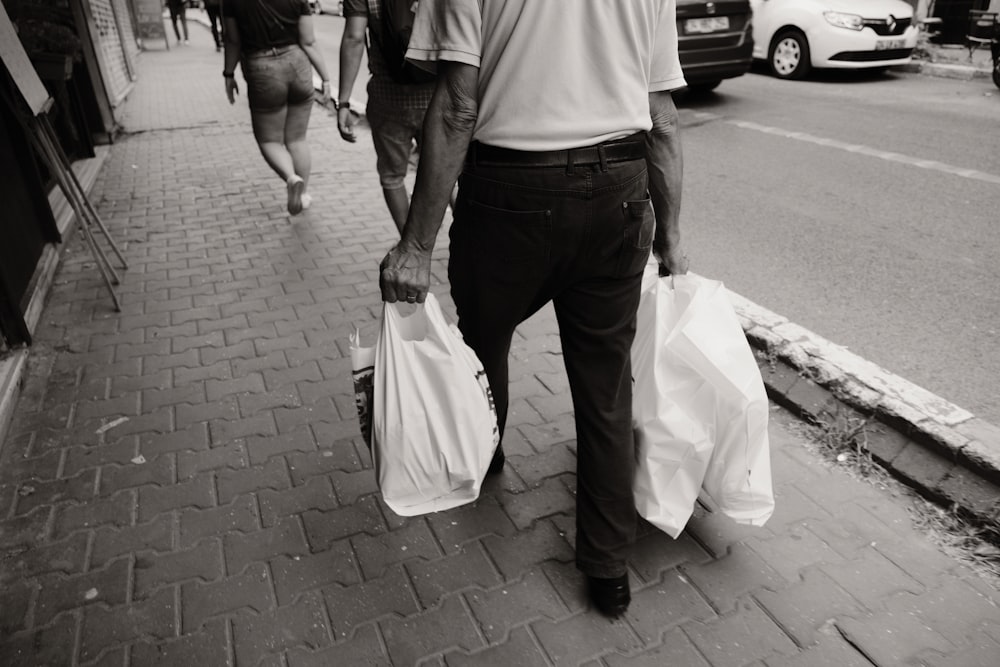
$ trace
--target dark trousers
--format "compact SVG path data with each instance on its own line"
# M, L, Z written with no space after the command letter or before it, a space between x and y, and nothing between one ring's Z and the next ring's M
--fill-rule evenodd
M217 4L210 4L206 3L205 8L210 24L211 33L217 48L222 46L222 42L221 5Z
M549 301L553 301L574 408L577 437L577 518L576 557L578 569L591 576L610 577L625 574L624 548L634 540L636 519L632 490L634 467L630 350L634 335L642 271L651 250L654 222L648 195L646 166L643 159L611 164L577 164L570 168L499 166L474 162L473 148L461 178L455 216L450 233L449 278L463 336L480 357L489 378L503 432L508 406L508 356L514 329Z

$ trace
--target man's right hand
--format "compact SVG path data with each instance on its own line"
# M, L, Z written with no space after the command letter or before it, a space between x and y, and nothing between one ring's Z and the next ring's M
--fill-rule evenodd
M226 77L225 80L226 91L227 97L231 105L235 103L235 98L238 93L238 86L236 81L234 77Z
M338 127L340 135L344 140L352 143L356 142L357 137L354 131L354 125L356 121L350 109L342 107L337 111Z
M382 261L380 267L380 286L383 300L389 303L400 301L411 303L423 303L429 290L430 280L431 252L402 242L392 248Z

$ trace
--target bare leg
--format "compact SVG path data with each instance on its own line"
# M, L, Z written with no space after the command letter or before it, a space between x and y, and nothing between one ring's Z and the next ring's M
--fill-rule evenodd
M268 165L285 181L296 174L291 154L284 144L284 128L287 111L286 107L272 112L251 111L251 116L254 135L263 156Z
M311 169L311 152L306 137L307 130L313 102L311 100L302 104L290 105L287 110L287 114L284 122L283 139L292 160L294 172L303 178L307 190Z
M409 204L409 197L405 185L395 188L383 188L383 192L384 198L392 218L399 232L401 233L405 224L408 212Z

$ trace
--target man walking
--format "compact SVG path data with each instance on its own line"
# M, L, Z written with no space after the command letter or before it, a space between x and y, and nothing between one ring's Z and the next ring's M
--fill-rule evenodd
M386 34L382 19L387 3L397 0L345 0L344 6L345 25L340 48L340 68L338 102L338 129L344 140L356 142L353 126L355 119L350 110L350 98L367 42L369 67L371 75L367 88L368 98L366 113L371 129L377 160L376 168L386 203L397 229L402 230L409 206L409 198L404 182L415 146L419 144L424 115L434 89L434 83L403 83L394 79L382 45L395 36ZM372 38L366 41L366 34Z
M222 51L223 42L221 28L221 0L204 0L204 7L210 24L210 28L217 52Z
M508 404L508 356L514 328L551 300L554 305L575 414L577 450L576 565L585 575L593 605L609 616L621 615L631 602L625 551L634 539L636 518L632 492L634 457L631 417L631 347L643 268L653 251L664 273L686 273L689 264L681 246L679 219L682 171L677 114L670 91L685 85L678 57L674 0L574 0L422 0L407 56L437 64L439 78L424 128L422 154L412 201L401 240L382 261L381 286L385 301L423 302L430 284L431 255L453 185L460 174L458 200L450 233L449 280L462 334L484 363L495 399L502 435ZM504 459L500 448L491 471L501 471Z

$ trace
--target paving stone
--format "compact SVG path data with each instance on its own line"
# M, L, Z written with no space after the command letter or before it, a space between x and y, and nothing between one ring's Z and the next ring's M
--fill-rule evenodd
M501 665L516 665L520 667L546 667L550 664L544 653L534 641L526 628L518 628L512 631L508 639L502 643L491 646L471 654L456 652L449 653L445 655L447 667L491 667Z
M224 444L240 438L245 438L253 436L272 436L276 434L276 426L272 413L265 412L247 418L219 419L213 419L210 423L211 440L214 445Z
M4 604L0 606L0 636L5 638L27 628L27 616L32 602L36 595L37 584L14 580L9 583L4 581Z
M407 564L406 568L414 585L423 608L434 607L442 598L460 590L474 586L482 589L486 589L501 583L501 579L479 546L471 546L463 551L430 561L415 561Z
M571 514L575 511L576 503L575 495L561 478L550 478L541 482L535 487L521 493L513 494L501 494L500 499L506 513L520 530L528 527L537 520L556 514Z
M48 481L34 480L23 482L18 486L18 497L15 511L16 515L24 515L41 506L67 501L83 503L94 497L96 482L96 470L88 470L80 473L73 477Z
M892 594L903 591L918 594L923 592L923 586L874 549L869 548L859 551L859 557L839 564L825 564L819 567L841 587L871 610L878 610Z
M562 603L558 594L541 569L537 569L525 574L522 579L491 589L480 588L466 592L465 597L490 645L500 643L512 628L540 619L557 620L567 615L567 609Z
M118 643L131 643L137 640L150 638L163 640L176 635L176 622L177 612L175 606L174 592L168 588L164 590L144 601L106 608L100 605L92 606L85 610L80 633L80 660L85 662L97 658L104 649Z
M662 667L668 665L675 665L687 667L709 667L709 665L680 629L675 629L666 633L663 643L657 646L650 647L628 656L613 653L604 657L602 661L611 667Z
M234 574L240 572L250 563L265 561L272 557L280 555L301 555L310 553L300 521L292 516L281 520L272 527L259 530L249 533L228 533L223 537L227 572Z
M798 581L803 570L822 563L841 563L843 558L804 526L796 526L788 529L782 534L764 539L751 538L744 543L755 551L765 562L788 581L793 583Z
M427 519L439 541L447 553L458 552L467 543L489 535L504 537L513 535L516 531L516 527L500 505L496 497L490 496L481 496L477 501L453 509L446 512L430 514Z
M371 667L391 667L392 664L387 656L374 626L360 627L352 638L336 644L330 647L313 652L300 648L290 649L287 653L288 667L328 667L332 665L363 665Z
M337 641L348 637L357 626L391 615L408 616L419 611L416 595L402 567L398 566L389 569L379 578L348 586L328 586L323 589L324 598L328 607L333 632Z
M772 534L767 526L759 527L737 524L719 511L710 511L698 502L684 530L704 548L713 558L720 558L724 556L733 548L750 538L767 536Z
M91 567L100 567L112 559L122 555L141 551L164 552L171 549L174 537L174 520L170 514L162 514L145 523L117 528L110 526L102 526L95 531L91 559ZM86 535L78 533L78 536L86 539Z
M271 578L265 563L254 563L241 572L220 581L211 583L193 582L183 584L181 591L182 632L186 634L199 631L203 623L214 616L233 612L245 608L251 609L260 614L275 608L275 599ZM164 589L156 597L171 589Z
M329 511L307 511L301 515L309 543L314 551L321 551L327 549L339 540L356 535L377 535L387 532L389 528L375 498L370 496L361 499L353 505Z
M271 568L274 578L278 604L283 606L292 602L302 593L334 584L349 586L360 583L361 579L350 544L345 541L321 553L308 555L280 556L271 560Z
M641 639L648 644L654 644L658 642L662 633L688 620L709 621L717 616L686 578L676 571L663 573L663 580L638 590L633 583L633 600L625 617Z
M47 575L40 582L40 591L34 611L34 624L39 627L47 625L60 613L80 607L97 603L109 605L121 605L127 600L130 575L130 568L127 559L121 559L110 564L103 569L67 577L56 575Z
M140 452L148 459L152 460L165 453L192 450L207 450L209 446L209 437L207 424L201 423L167 433L152 433L144 434L140 439Z
M557 622L539 621L532 624L532 628L539 642L554 665L577 665L589 658L594 658L614 652L627 653L641 648L642 644L630 630L626 622L620 619L613 621L597 613L577 614Z
M53 538L59 539L81 530L91 530L104 526L122 527L131 524L133 509L135 505L135 494L129 490L108 498L103 498L80 504L66 504L56 507L53 528Z
M42 665L72 665L74 659L77 628L77 618L70 614L65 614L49 627L17 633L0 641L0 663L6 667L38 667Z
M199 632L192 633L158 642L141 641L131 645L131 664L146 667L176 667L182 665L203 665L207 667L230 667L234 664L230 659L230 641L227 635L226 621L222 619L206 622Z
M483 646L483 642L472 620L458 596L444 600L439 608L422 612L403 618L387 618L379 621L389 656L394 664L414 664L421 658L453 648L471 651Z
M219 400L190 404L182 404L175 407L177 428L186 429L194 425L208 422L210 430L212 421L225 421L238 420L240 416L238 400L234 395ZM213 438L212 442L217 443L223 441Z
M316 447L311 434L307 431L301 430L294 433L279 436L257 437L250 437L247 441L247 449L252 465L260 465L272 457L293 452L308 452L315 451Z
M773 657L794 655L797 651L796 646L753 601L742 600L737 604L734 612L707 624L690 623L684 626L684 631L713 667L735 667L756 660L769 660Z
M682 564L689 563L704 563L710 558L703 549L686 533L681 533L675 540L660 530L650 527L650 533L644 536L639 536L627 555L629 564L640 576L642 581L649 582L659 581L663 573L673 569Z
M236 442L202 451L184 451L177 453L176 458L177 476L180 481L188 480L204 472L226 468L236 470L248 468L248 459L243 443Z
M312 651L331 645L329 627L323 602L319 595L306 595L293 604L275 609L258 615L240 614L233 619L233 641L237 665L256 665L266 656L276 656L287 649L302 646Z
M928 627L932 628L956 646L962 646L981 631L989 628L1000 629L1000 611L994 602L964 581L950 579L941 581L941 585L920 595L901 594L894 596L885 603L886 611L897 615L908 614L921 620Z
M146 522L162 512L176 509L197 508L204 509L215 505L212 478L208 475L203 475L187 481L167 486L146 486L139 489L139 506L138 522Z
M779 590L787 586L782 577L745 545L738 544L733 546L728 554L714 561L703 564L686 565L681 568L682 572L706 597L715 609L722 613L731 611L738 600L746 594L759 588Z
M286 457L293 484L298 486L311 477L328 474L337 471L348 473L366 472L374 482L374 474L371 469L363 470L352 443L348 441L341 441L330 448L317 451L289 453Z
M314 477L303 485L280 491L261 490L258 495L264 527L273 526L280 518L297 514L310 510L330 510L338 507L331 482L328 477Z
M912 663L911 658L924 651L934 651L944 654L953 652L955 647L936 631L925 624L922 619L906 613L885 612L862 618L845 618L837 621L837 627L843 636L872 662L877 665L892 665Z
M290 487L288 469L283 459L274 458L260 466L255 466L241 470L235 470L221 469L216 474L216 483L219 495L219 502L225 504L237 496L256 491L261 488L276 489L286 489Z
M442 554L426 522L418 518L410 520L401 528L374 536L366 534L356 535L352 540L362 574L366 580L380 576L383 571L396 564L415 558L433 560Z
M845 639L835 632L822 637L818 643L806 649L795 656L778 656L768 660L768 667L833 667L871 667L872 663Z
M252 496L246 494L228 504L203 510L189 509L180 513L179 522L179 543L181 548L185 548L206 537L224 535L232 531L243 533L254 533L261 527L257 512L257 504Z
M134 584L133 599L144 598L163 585L171 585L193 579L198 579L205 582L217 581L223 577L223 566L221 545L218 539L200 541L197 546L190 549L159 554L153 553L136 553L134 564Z
M141 463L130 462L123 465L106 465L101 470L100 494L105 495L115 494L123 489L129 489L149 485L167 486L171 484L175 477L175 467L173 458L170 454L159 456L153 459L147 459L144 455Z
M573 549L551 522L543 520L538 522L530 528L505 539L491 535L485 537L481 540L505 579L517 578L524 572L547 560L572 561L576 557Z
M767 590L761 590L753 593L758 602L784 631L800 646L810 646L820 640L819 629L833 619L844 617L859 617L865 615L865 610L859 602L855 600L836 584L834 580L821 571L805 571L801 582L779 592Z
M59 473L59 468L63 453L57 449L43 452L40 456L29 458L22 456L4 456L0 468L0 483L5 483L33 479L43 481L55 480ZM83 468L73 468L81 449L86 451L90 448L74 448L68 451L66 468L69 470L63 476L73 476ZM5 444L4 449L12 448L11 444Z
M997 655L1000 654L1000 644L988 636L980 634L973 636L969 643L968 647L946 654L941 654L932 650L924 651L918 656L916 664L925 665L929 667L992 667L996 662Z

